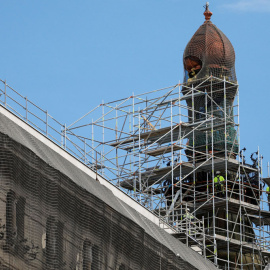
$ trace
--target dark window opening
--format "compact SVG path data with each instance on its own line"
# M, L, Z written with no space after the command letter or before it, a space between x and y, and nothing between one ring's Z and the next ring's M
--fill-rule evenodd
M92 265L91 270L99 270L101 268L100 265L100 250L98 246L96 245L95 244L92 248Z
M24 231L25 233L25 198L21 197L20 196L16 203L16 221L17 237L17 241L18 245L16 245L16 249L17 253L21 256L24 256L25 251L24 248L24 242L26 241Z
M16 197L14 192L13 191L9 191L7 194L6 201L6 242L7 246L11 247L12 246L15 244L15 239L17 235L16 220Z
M85 240L83 246L83 270L99 270L100 268L100 251L98 246L96 245L92 245L91 241L89 240Z
M127 270L124 264L122 264L119 266L119 270Z
M48 267L52 267L56 269L61 269L63 265L63 224L60 222L55 218L51 216L47 219L46 228L46 263Z
M14 191L11 190L7 192L6 203L6 250L12 250L16 252L21 256L23 256L25 252L24 251L24 242L26 241L24 233L25 231L25 198L21 197L17 197Z
M184 68L186 72L187 70L188 76L189 78L193 78L201 71L202 67L202 62L198 57L192 56L186 56L184 60Z
M17 202L16 205L16 223L17 233L17 237L19 241L23 241L24 240L24 236L25 220L25 198L21 197L20 197Z
M83 270L91 270L92 258L92 246L90 241L89 240L85 240L83 246Z

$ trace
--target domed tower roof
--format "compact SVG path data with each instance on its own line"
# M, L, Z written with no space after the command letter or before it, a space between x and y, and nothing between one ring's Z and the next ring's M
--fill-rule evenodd
M203 78L207 76L213 75L215 77L227 77L227 80L232 81L236 81L235 66L235 54L233 46L229 40L220 29L219 29L210 21L212 14L209 10L209 3L206 4L206 9L204 13L205 17L205 21L199 28L193 36L187 45L184 52L183 59L184 64L184 68L186 72L185 77L185 81L194 78L198 79Z

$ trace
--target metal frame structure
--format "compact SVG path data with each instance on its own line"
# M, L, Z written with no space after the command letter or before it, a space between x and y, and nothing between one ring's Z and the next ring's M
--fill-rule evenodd
M91 168L128 194L160 217L160 220L173 226L177 232L175 236L213 262L221 269L264 269L268 262L266 258L270 255L269 229L270 219L270 212L264 209L267 202L264 195L263 185L268 178L262 178L262 158L258 150L256 161L251 165L247 164L240 148L239 99L238 85L225 79L209 76L195 86L188 83L180 84L114 101L101 104L70 125L60 123L43 110L11 88L6 82L1 80L2 84L0 100L1 104L61 146ZM214 180L217 169L221 171L225 179L223 189L219 190ZM235 89L236 97L232 104L227 103L226 94L229 89ZM214 97L216 90L223 94L223 107L219 106ZM204 111L197 110L194 105L197 98L204 101L205 107ZM228 141L229 133L231 129L235 130L233 141ZM205 142L198 148L196 143L199 139ZM216 150L218 145L223 145L222 149ZM186 89L184 95L182 89Z

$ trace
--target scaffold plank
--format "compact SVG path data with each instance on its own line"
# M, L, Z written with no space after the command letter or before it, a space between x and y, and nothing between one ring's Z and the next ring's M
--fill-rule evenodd
M239 250L239 249L242 245L242 251L245 253L253 252L254 251L256 253L261 252L266 256L270 256L270 251L265 249L258 249L257 245L251 242L242 241L235 239L230 239L232 238L227 239L227 237L217 234L216 233L215 237L219 249L224 247L225 249L227 246L227 242L231 243L230 244L230 250Z
M268 178L262 178L263 181L269 186L270 186L270 177L266 177Z
M163 181L171 177L173 171L175 177L181 176L180 175L180 164L177 165L173 167L171 166L160 168L155 169L151 172L152 171L145 171L140 174L141 176L141 181L143 186L149 186L155 184L159 184ZM191 163L187 162L183 162L182 164L181 162L181 171L182 175L185 175L189 173L193 170L193 166ZM131 190L133 190L134 182L134 178L130 179L124 180L121 183L121 187ZM136 188L139 188L139 178L137 177L135 178L136 182ZM137 172L133 175L138 175L139 173Z
M139 135L134 135L120 141L110 143L109 145L113 147L118 147L118 146L134 142L140 140L140 139L147 140L154 142L154 141L158 140L158 143L164 143L171 142L171 130L173 134L173 141L177 140L180 135L181 135L182 137L185 132L188 132L197 127L201 122L194 123L194 124L182 122L182 123L175 125L162 128L142 133ZM180 130L181 130L181 134L180 134Z
M173 173L173 177L179 177L181 172L182 177L190 173L194 170L197 172L212 172L212 160L208 161L199 163L194 167L192 163L188 162L184 162L180 164L175 164L173 167L171 166L160 168L157 167L152 170L147 169L146 171L139 172L135 172L134 176L137 183L136 186L137 189L139 186L139 181L138 176L141 176L142 185L149 186L155 184L159 184L165 180L171 178ZM257 169L255 169L246 165L242 165L238 160L232 159L227 159L227 165L228 171L237 172L240 165L241 173L245 173L257 172ZM225 159L215 158L213 164L213 168L216 172L216 170L225 171L226 166ZM122 187L133 191L134 182L134 178L130 179L124 180L120 183Z
M145 151L145 154L152 156L157 156L172 152L173 151L175 151L183 149L184 148L176 144L172 144L174 145L170 145L156 149Z
M269 213L268 211L269 215L268 217L259 216L255 215L249 215L249 217L250 221L256 225L257 226L259 226L270 225L270 212Z
M242 207L244 207L248 214L258 215L259 213L260 208L259 206L232 198L228 198L227 200L228 202L230 211L233 212L237 213L241 204ZM198 213L201 213L205 211L206 210L210 211L213 207L213 202L212 200L207 203L201 203L197 204ZM224 198L215 197L215 208L226 208L226 199Z
M225 171L226 165L226 161L227 163L227 167L228 171L230 171L237 172L240 166L241 172L242 173L248 173L257 172L257 169L250 166L241 164L238 160L230 158L227 159L227 162L225 159L219 158L214 158L214 163L213 161L214 166L214 170ZM211 172L212 170L212 159L209 160L209 161L196 164L196 171L199 172L203 171L207 172Z

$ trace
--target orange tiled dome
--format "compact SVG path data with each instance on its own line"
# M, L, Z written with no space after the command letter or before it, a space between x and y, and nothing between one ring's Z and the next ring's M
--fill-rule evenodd
M201 77L212 75L217 77L228 76L231 81L236 81L235 68L234 70L235 62L235 54L234 49L231 43L221 30L220 30L209 20L212 14L209 10L207 5L205 14L206 20L203 25L200 26L187 45L184 52L183 59L184 64L184 68L188 73L190 78L196 75L196 78L203 78Z

